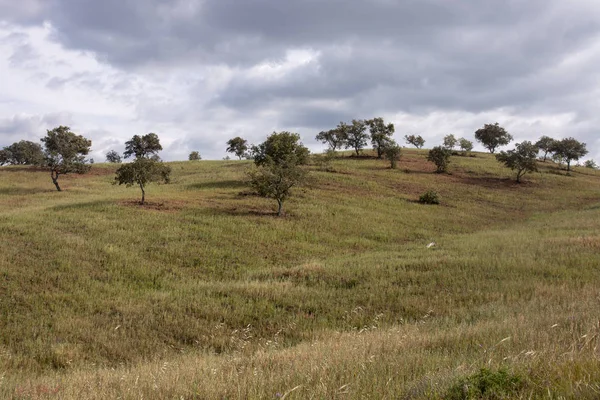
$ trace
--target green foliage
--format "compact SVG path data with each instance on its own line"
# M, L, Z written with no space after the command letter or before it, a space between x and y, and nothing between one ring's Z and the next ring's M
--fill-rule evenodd
M466 155L470 153L473 149L473 143L467 139L465 138L460 138L458 142L461 149L464 153Z
M42 148L39 144L28 141L22 140L0 150L0 165L8 164L17 165L39 165L43 163L44 155Z
M140 203L142 206L145 202L145 187L152 182L157 182L170 183L170 178L171 168L163 163L144 157L138 157L133 162L123 165L117 169L115 179L113 184L126 185L126 187L130 187L134 185L138 185L142 192L142 197Z
M443 147L447 149L452 150L458 143L458 139L457 141L456 137L452 134L445 136L443 142Z
M508 145L514 138L502 127L496 122L495 124L485 124L483 128L478 129L475 133L475 137L477 141L481 142L484 147L485 147L493 154L498 147Z
M578 160L584 156L588 153L585 143L580 142L572 137L566 138L559 141L555 141L553 145L550 150L553 154L554 152L555 159L560 160L567 163L567 171L570 171L570 165L573 160Z
M290 164L303 165L307 163L309 158L309 150L301 143L299 134L284 131L279 133L275 132L269 136L266 141L257 146L252 146L252 154L256 165L259 166L275 164Z
M593 169L597 169L599 168L595 161L591 159L590 160L586 160L584 163L584 167L587 168Z
M347 133L346 148L353 148L357 157L360 155L360 151L366 146L369 136L366 132L367 125L364 120L356 120L354 119L350 125L340 124L340 129L345 129Z
M425 141L422 136L418 135L405 135L404 138L408 144L414 145L418 149L423 147L425 143Z
M546 136L542 136L535 144L535 145L538 149L544 153L543 160L545 162L546 162L548 154L551 153L556 144L556 140L550 137Z
M340 123L337 128L326 131L322 131L317 134L315 139L325 144L328 144L330 150L335 151L338 149L341 149L346 146L347 135L347 131L345 123Z
M188 159L190 161L197 161L203 159L198 151L193 151L189 154Z
M496 155L496 159L512 170L517 171L516 181L521 182L521 177L528 172L533 172L537 171L537 161L538 147L527 140L521 143L517 143L514 150L503 151Z
M450 161L451 151L441 146L437 146L432 149L428 152L427 160L434 163L437 169L436 172L439 173L447 172L447 168Z
M300 185L304 182L307 172L300 167L308 162L309 151L301 142L298 134L287 132L274 133L269 136L265 142L257 146L253 146L253 151L256 167L248 172L249 178L249 184L261 196L275 199L278 204L277 216L282 216L283 202L290 196L292 187Z
M86 164L85 156L88 154L91 146L91 141L70 131L70 127L60 126L52 130L48 130L46 137L42 138L41 140L45 147L44 152L45 156L43 165L51 171L51 178L57 190L61 191L58 181L59 176L70 173L77 173L82 174L90 170L90 165Z
M240 137L236 137L231 139L227 143L227 147L226 152L235 154L240 160L245 156L248 149L248 141Z
M504 399L515 398L525 386L525 379L519 375L510 373L505 369L501 369L495 372L484 367L478 372L468 377L461 379L450 388L444 398L448 400L500 400Z
M110 163L121 163L122 161L122 159L120 155L114 150L110 150L110 151L106 153L106 161Z
M386 148L392 146L392 137L395 130L394 124L391 123L387 124L384 122L383 118L380 117L365 121L366 125L369 127L370 131L371 142L373 147L377 152L378 158L382 158L383 155Z
M140 158L142 157L149 158L156 155L162 148L157 134L153 133L149 133L143 136L135 135L134 134L133 138L125 143L125 147L124 158L128 158L132 156L136 158Z
M420 196L419 201L420 203L425 204L436 205L440 204L439 196L438 196L437 192L433 191L434 190L429 190L422 195Z
M390 165L391 169L397 169L397 163L401 157L402 149L395 141L391 140L387 144L383 151L385 155L386 159L390 160Z

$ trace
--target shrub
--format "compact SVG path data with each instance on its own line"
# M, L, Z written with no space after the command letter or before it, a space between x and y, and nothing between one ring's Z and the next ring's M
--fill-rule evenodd
M451 387L444 398L451 400L487 399L491 400L513 398L523 389L525 382L521 376L509 373L506 369L500 369L497 373L485 368L477 373L465 378L461 379Z
M440 204L440 203L439 197L436 191L430 190L420 196L419 201L420 203L425 204L436 204L434 205Z
M436 172L439 173L446 172L451 154L451 151L447 149L440 146L437 146L430 150L428 154L427 160L434 163L437 168Z

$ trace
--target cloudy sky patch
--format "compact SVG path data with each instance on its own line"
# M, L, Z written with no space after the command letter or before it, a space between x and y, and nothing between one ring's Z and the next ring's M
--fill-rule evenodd
M156 132L163 142L165 160L186 159L190 151L198 150L205 160L223 158L227 140L238 135L258 143L274 130L295 130L314 151L323 148L313 140L318 131L331 128L343 120L382 116L396 124L396 139L401 142L405 134L422 134L430 146L437 145L448 132L473 139L474 131L486 123L500 122L518 140L535 140L543 134L558 138L573 136L589 144L590 157L600 161L600 138L596 130L600 123L600 3L590 0L509 0L478 2L470 0L310 0L300 1L258 0L109 0L99 1L67 0L0 0L0 146L22 139L39 140L47 130L63 124L93 140L93 156L98 162L110 148L122 152L124 142L136 134Z

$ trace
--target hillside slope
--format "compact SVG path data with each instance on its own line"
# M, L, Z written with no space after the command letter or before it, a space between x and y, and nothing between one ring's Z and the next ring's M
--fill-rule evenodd
M515 183L511 173L486 154L452 158L449 174L435 174L423 151L406 150L397 170L390 170L385 160L343 157L333 162L334 172L325 172L313 165L311 186L297 190L287 204L285 218L274 217L275 202L250 195L243 182L249 162L211 161L173 163L173 184L148 187L146 207L135 204L140 191L112 185L114 166L95 165L90 175L64 177L64 192L55 192L46 172L14 167L0 168L0 377L0 397L26 398L279 398L301 398L318 397L426 398L447 395L453 384L485 367L493 371L505 368L520 379L510 396L543 397L549 392L568 397L596 398L600 376L600 172L579 168L569 176L552 163L540 163L540 173L526 175L522 184ZM441 206L418 205L418 196L432 188L440 194Z

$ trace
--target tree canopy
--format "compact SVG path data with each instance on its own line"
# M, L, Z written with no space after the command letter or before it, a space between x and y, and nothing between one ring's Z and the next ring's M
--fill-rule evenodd
M43 165L50 170L52 181L58 191L61 191L58 181L59 176L70 173L84 173L90 170L90 165L86 163L85 156L89 153L92 141L70 131L70 128L66 126L60 126L47 131L47 136L41 139L44 146L44 160Z
M22 140L4 148L0 152L0 165L8 164L17 165L39 165L43 163L44 155L41 145L30 141Z
M354 119L351 124L348 125L344 124L346 128L347 136L346 144L346 148L351 148L355 150L356 156L360 156L360 151L366 146L369 135L366 133L367 125L364 120L358 120Z
M345 147L347 139L347 129L345 129L345 126L337 125L339 126L335 128L327 131L322 131L317 134L315 138L318 141L328 145L330 150L335 151L344 147Z
M252 155L257 166L273 164L291 163L301 165L307 163L309 158L309 150L301 143L299 134L285 131L278 133L274 132L268 137L266 141L258 145L252 146Z
M428 161L433 162L436 166L436 173L442 173L447 171L447 168L450 161L451 151L441 146L436 146L429 151L427 158Z
M588 153L585 143L580 142L572 137L571 137L555 141L550 151L564 160L567 164L567 171L570 171L570 165L573 160L578 160L583 157Z
M106 153L106 161L110 163L121 163L122 161L122 159L120 155L114 150L110 150L110 151Z
M145 157L138 157L132 162L121 166L117 169L114 184L125 184L127 188L137 184L141 188L142 195L140 203L142 206L145 202L145 187L152 182L159 182L170 183L170 178L171 168L160 161L156 161Z
M202 158L199 152L197 151L193 151L189 154L188 159L190 161L198 161L202 159Z
M517 172L516 181L521 183L521 177L528 172L533 172L537 171L537 162L536 160L538 152L538 147L534 144L528 141L523 141L525 142L515 144L515 150L503 151L496 155L496 159L507 167Z
M135 135L134 134L133 138L125 143L125 147L124 158L128 158L132 156L136 158L144 157L149 158L153 156L157 156L157 153L162 150L159 139L157 134L153 133L149 133L143 136Z
M405 135L404 138L407 144L410 144L414 146L418 149L422 148L424 146L425 142L425 141L422 136L418 135Z
M498 147L508 145L514 138L502 127L496 122L495 124L485 124L483 128L478 129L475 133L475 137L477 141L481 142L484 147L488 149L490 153L494 153Z
M368 126L370 130L371 142L373 147L377 152L378 158L382 158L385 150L391 144L393 135L395 131L394 124L391 123L387 124L384 122L383 118L380 117L365 121Z
M245 156L248 149L248 141L238 136L229 140L227 143L227 147L226 152L235 154L240 160Z
M538 149L544 153L543 159L544 163L547 159L548 154L551 153L556 143L555 139L552 138L548 136L542 136L535 144L535 145Z
M443 146L448 149L451 150L458 144L458 139L457 141L456 137L452 134L445 136L443 142Z

